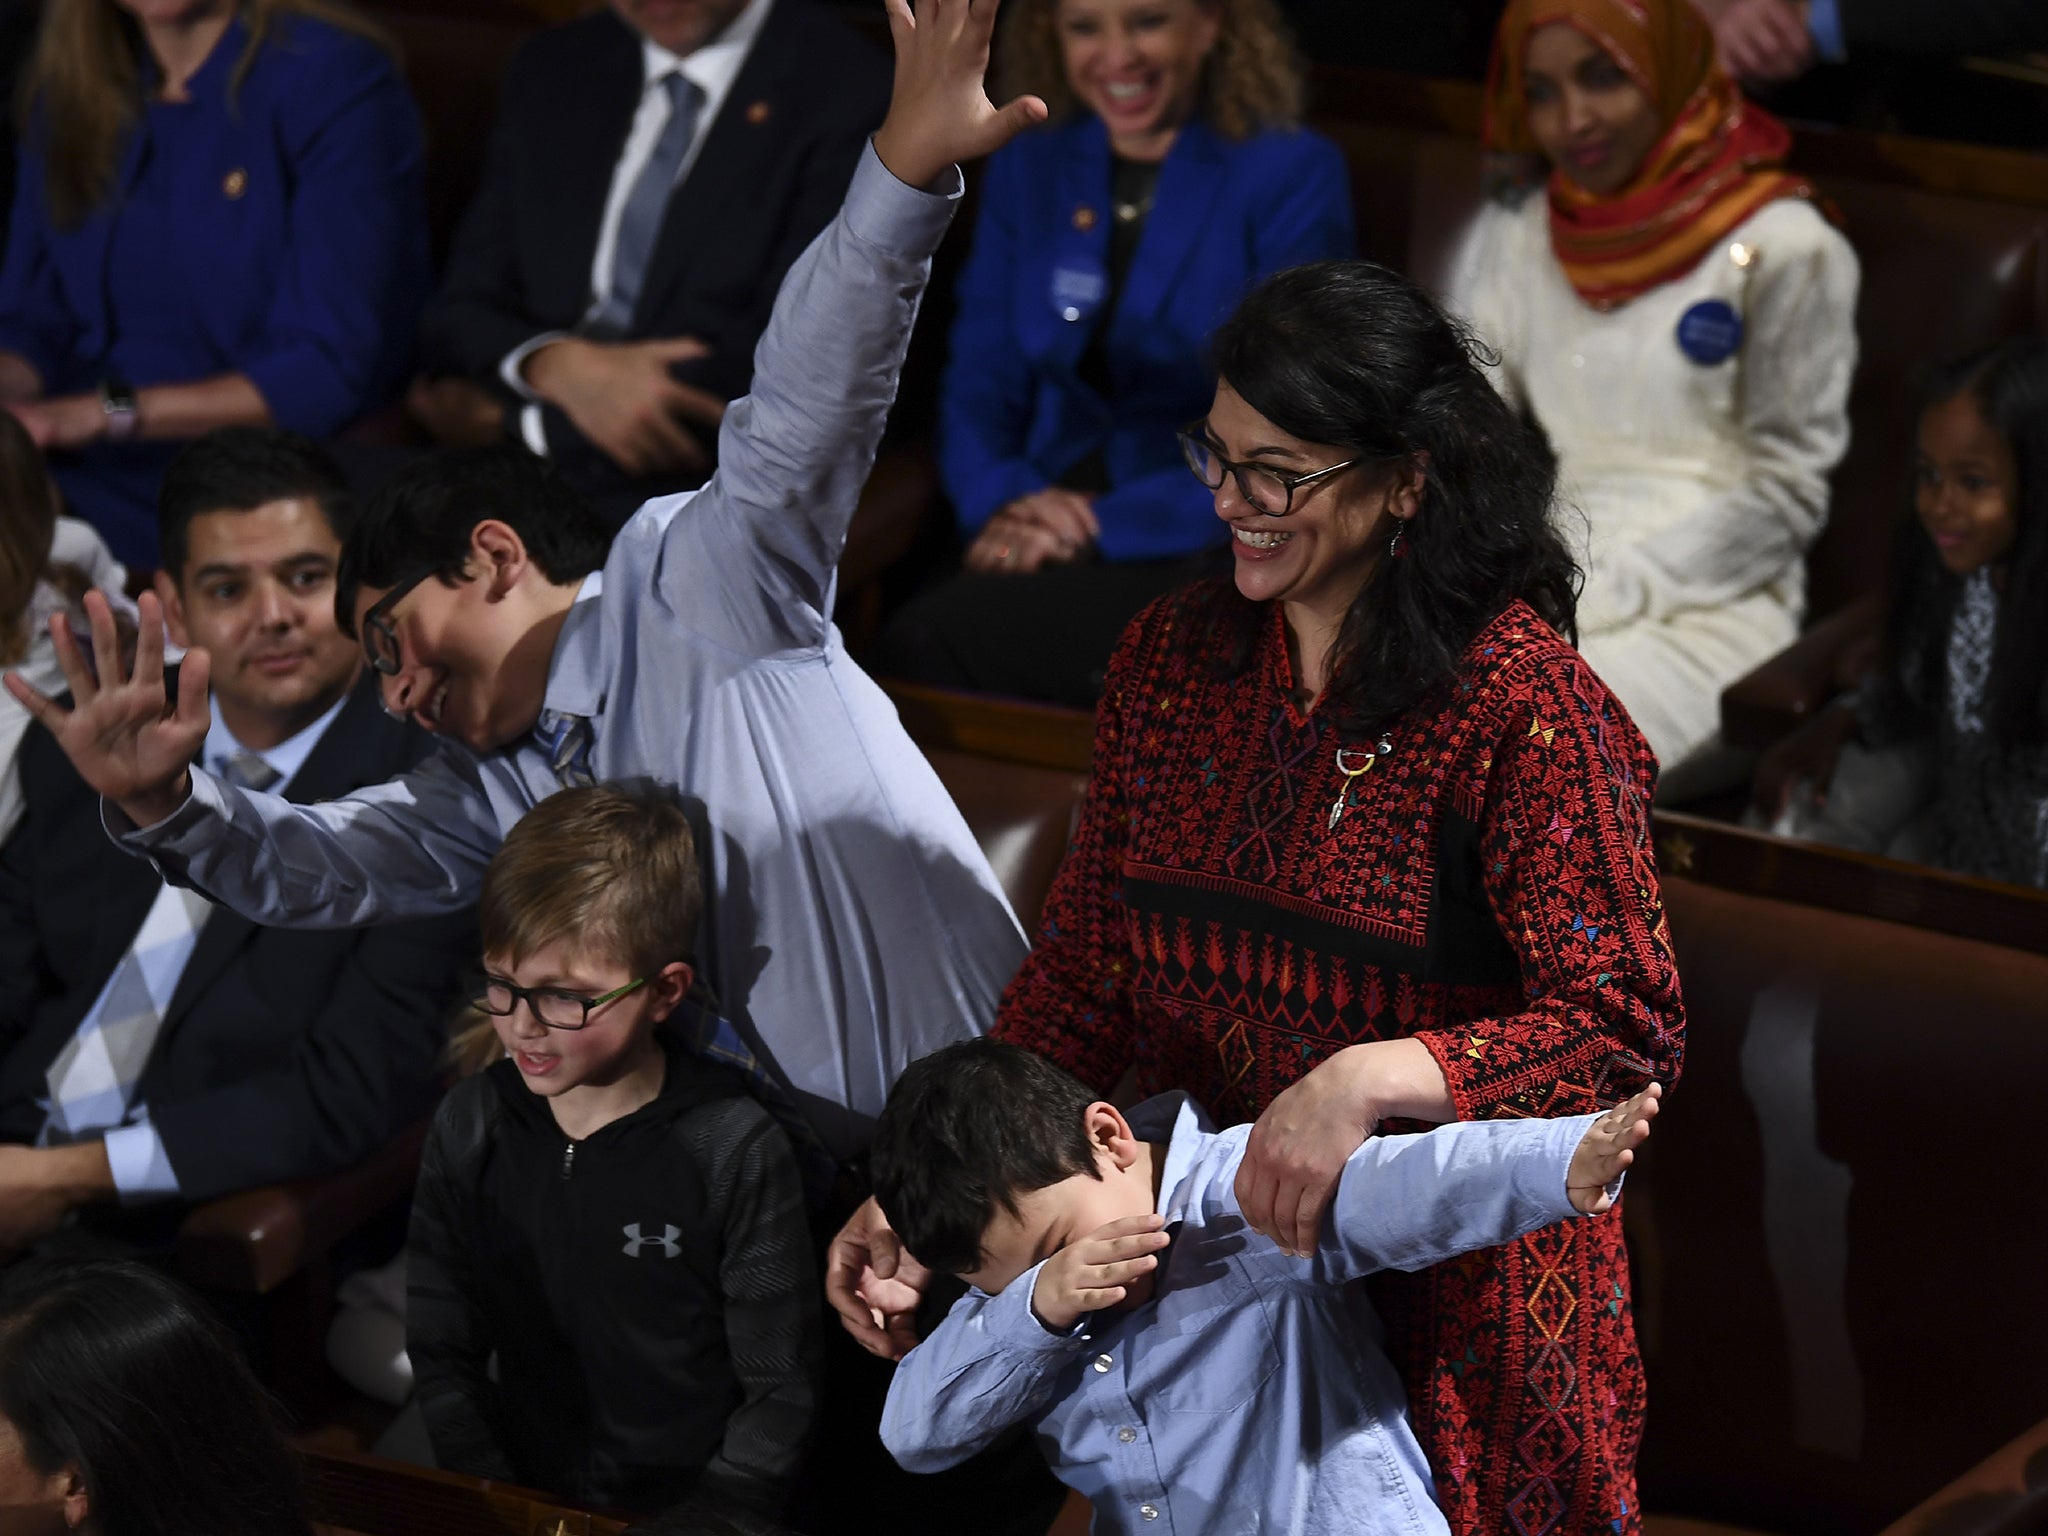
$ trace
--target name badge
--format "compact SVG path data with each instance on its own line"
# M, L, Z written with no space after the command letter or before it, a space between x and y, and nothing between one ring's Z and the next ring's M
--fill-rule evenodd
M1742 318L1729 303L1717 299L1700 301L1687 309L1679 319L1676 332L1677 344L1686 357L1696 364L1709 367L1720 364L1736 353L1742 344L1744 329Z
M1078 322L1091 313L1103 302L1107 291L1107 275L1100 266L1061 265L1053 270L1051 282L1051 300L1054 310L1068 323Z

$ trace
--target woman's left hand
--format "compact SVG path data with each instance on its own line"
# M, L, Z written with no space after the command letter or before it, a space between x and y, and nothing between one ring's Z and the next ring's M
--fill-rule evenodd
M1307 1257L1317 1249L1322 1221L1348 1159L1383 1118L1409 1118L1443 1122L1457 1117L1441 1067L1420 1040L1401 1039L1350 1046L1329 1058L1275 1098L1253 1127L1234 1186L1247 1222L1290 1254Z
M1331 1057L1277 1096L1254 1124L1234 1185L1245 1220L1291 1255L1306 1256L1316 1250L1321 1223L1347 1160L1373 1130L1379 1117L1370 1092L1370 1062L1354 1047Z
M79 448L98 440L106 434L106 416L100 398L92 393L10 402L6 407L22 424L35 444L43 450Z
M1073 555L1050 530L1005 513L1000 513L987 523L963 557L963 564L969 571L985 574L1030 574L1046 565L1071 560Z

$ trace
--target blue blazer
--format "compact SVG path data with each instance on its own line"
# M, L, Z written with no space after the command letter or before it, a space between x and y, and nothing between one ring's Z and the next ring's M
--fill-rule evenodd
M52 394L91 390L111 371L139 387L239 372L251 378L280 426L324 437L389 397L404 378L430 275L420 123L392 59L369 40L302 16L280 19L231 100L230 78L248 37L238 18L193 78L171 145L176 162L152 164L158 150L146 125L126 137L111 195L76 227L55 227L45 192L47 125L35 125L21 147L6 262L0 269L0 346L28 357ZM172 449L161 445L100 445L52 463L76 512L98 523L123 561L155 564L155 480ZM156 292L182 301L116 326L108 287L117 251L123 261L148 251ZM147 167L151 196L131 198Z
M1090 114L1020 138L993 156L986 170L973 246L957 288L958 307L940 405L940 470L964 532L971 538L1005 502L1049 486L1092 451L1103 452L1112 489L1097 500L1102 555L1113 560L1166 558L1216 544L1222 536L1209 495L1182 463L1173 433L1209 409L1214 383L1205 350L1211 333L1259 277L1306 261L1356 254L1346 165L1336 145L1308 130L1272 130L1235 142L1197 121L1180 131L1160 171L1157 194L1106 334L1114 398L1104 400L1076 371L1099 320L1107 269L1111 156L1105 125Z

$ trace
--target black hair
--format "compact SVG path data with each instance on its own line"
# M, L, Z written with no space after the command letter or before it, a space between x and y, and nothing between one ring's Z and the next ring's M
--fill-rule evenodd
M978 1269L984 1260L983 1237L999 1209L1016 1216L1018 1197L1082 1173L1100 1178L1083 1113L1099 1097L1055 1064L1021 1047L982 1038L949 1046L912 1063L895 1084L879 1117L869 1156L876 1199L903 1243L920 1262L939 1273L959 1274Z
M1352 603L1334 643L1326 707L1348 731L1376 732L1447 685L1473 638L1511 602L1521 598L1568 640L1574 640L1579 570L1552 518L1556 460L1543 439L1508 407L1481 370L1490 355L1413 282L1387 268L1365 260L1328 260L1285 270L1262 280L1218 331L1211 346L1217 374L1249 405L1288 434L1385 464L1382 474L1420 468L1424 478L1419 510L1403 529L1404 559L1380 558ZM1239 670L1251 660L1248 641L1232 662Z
M2048 739L2048 337L2017 338L1926 371L1919 388L1922 412L1965 395L1973 397L1987 423L2004 438L2013 455L2017 478L2016 535L1999 604L1984 700L1985 727L1993 743L2002 748L2024 747ZM1929 730L1946 686L1945 654L1962 580L1947 570L1918 516L1902 521L1893 561L1893 596L1888 612L1886 645L1891 703L1916 729Z
M316 502L336 539L346 544L353 522L354 504L345 476L331 456L315 442L296 433L256 426L233 426L212 431L188 443L167 467L158 496L160 559L174 581L180 579L189 551L189 528L196 516L219 511L247 512L276 501L304 497Z
M0 1301L0 1411L15 1428L30 1466L46 1477L73 1466L85 1485L93 1528L104 1536L300 1536L309 1531L297 1458L283 1436L277 1412L221 1325L179 1283L144 1265L123 1259L49 1263L13 1277Z
M612 542L612 529L549 464L518 445L503 444L431 455L403 468L370 498L344 548L336 589L337 616L343 632L354 636L357 593L362 587L389 588L427 569L451 585L467 579L472 530L481 521L494 518L512 527L547 580L560 584L579 579L602 567Z

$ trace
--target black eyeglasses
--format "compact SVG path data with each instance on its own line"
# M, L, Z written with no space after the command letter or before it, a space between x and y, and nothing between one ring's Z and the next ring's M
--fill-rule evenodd
M594 997L563 989L549 987L523 988L505 978L487 973L475 981L470 990L473 1007L496 1018L510 1016L520 1001L524 1001L536 1019L548 1028L567 1031L581 1030L586 1026L592 1011L645 985L650 978L644 977Z
M361 639L366 659L373 671L384 676L396 676L401 669L402 663L399 640L390 616L398 603L416 587L437 571L438 567L429 566L416 572L392 587L365 613L361 626Z
M1226 473L1232 475L1246 504L1263 515L1278 518L1290 514L1295 490L1367 462L1378 462L1363 455L1307 474L1292 474L1261 464L1244 463L1225 459L1207 437L1207 421L1197 421L1177 434L1186 463L1199 480L1212 491L1221 487Z

